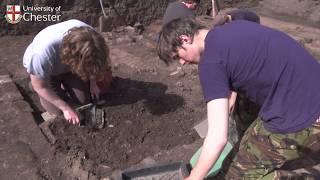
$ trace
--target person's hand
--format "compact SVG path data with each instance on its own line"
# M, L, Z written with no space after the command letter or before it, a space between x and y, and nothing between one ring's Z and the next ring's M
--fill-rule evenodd
M195 172L195 169L192 169L189 175L190 176L184 176L184 180L202 180L205 178L203 177L197 172Z
M79 124L79 117L77 113L70 107L67 107L67 108L63 110L63 113L65 120L74 125Z
M95 80L90 80L90 90L91 96L95 99L99 100L101 91L97 84Z

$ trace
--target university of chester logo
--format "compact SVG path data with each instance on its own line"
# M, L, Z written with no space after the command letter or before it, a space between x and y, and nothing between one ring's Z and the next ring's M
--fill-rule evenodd
M11 24L15 24L19 23L22 18L21 9L20 10L20 5L7 5L5 19L6 17L7 22L9 22Z

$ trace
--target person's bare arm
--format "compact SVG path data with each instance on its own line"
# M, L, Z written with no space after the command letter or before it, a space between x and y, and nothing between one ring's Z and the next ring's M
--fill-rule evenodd
M199 158L195 166L187 180L202 180L207 174L210 169L215 163L219 157L223 149L227 142L228 123L229 111L228 112L229 105L227 97L226 98L218 99L208 102L207 106L208 116L208 132L203 144L202 150Z
M39 78L33 75L30 75L31 81L33 88L37 93L38 95L54 105L62 111L66 120L71 123L75 124L79 123L79 118L76 112L64 101L58 96L56 94L49 86L49 85L46 81Z

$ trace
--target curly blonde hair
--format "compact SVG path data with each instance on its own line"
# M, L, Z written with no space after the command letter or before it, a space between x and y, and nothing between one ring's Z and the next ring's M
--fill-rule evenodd
M60 56L62 63L69 66L72 72L78 75L82 80L86 80L93 79L98 80L102 79L106 71L111 71L110 64L109 49L105 42L104 38L96 31L89 27L74 27L68 31L67 35L63 39Z

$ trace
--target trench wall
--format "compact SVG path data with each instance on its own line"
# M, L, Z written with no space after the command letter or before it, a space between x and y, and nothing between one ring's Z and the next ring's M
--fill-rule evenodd
M13 5L36 6L34 5L43 6L57 7L61 6L61 12L53 12L61 16L61 20L65 20L73 18L79 19L93 26L97 26L99 21L99 17L103 15L102 9L99 0L57 0L53 1L37 0L4 0L0 2L0 34L3 35L9 34L16 35L37 33L40 30L55 22L26 22L20 21L17 25L12 25L7 22L4 17L6 10L6 5ZM138 22L144 25L148 25L158 18L161 18L168 4L171 0L101 0L102 2L104 11L108 19L108 26L115 27L122 25L133 25ZM320 2L313 0L219 0L220 8L231 7L229 6L254 7L258 6L270 13L280 13L287 16L296 17L312 24L320 24ZM211 0L201 0L200 6L197 10L197 14L209 14L211 9Z

